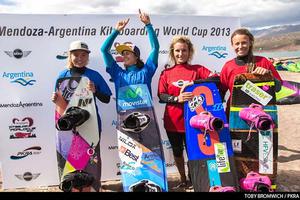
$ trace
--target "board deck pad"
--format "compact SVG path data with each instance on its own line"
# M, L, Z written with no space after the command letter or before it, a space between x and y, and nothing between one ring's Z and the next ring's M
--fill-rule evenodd
M245 73L236 76L234 83L230 111L230 129L234 150L239 179L245 178L250 171L253 171L262 175L267 175L273 183L276 179L277 173L278 147L278 122L274 80L273 76L269 74L262 76L256 75L249 73ZM263 108L264 112L272 118L274 125L273 127L267 130L259 130L254 127L245 120L240 118L239 113L242 109L248 108L252 104L258 105Z
M187 153L189 161L189 165L193 187L195 192L208 192L211 187L218 186L224 187L229 186L234 187L238 192L238 185L233 155L233 149L228 124L220 95L215 83L203 82L205 83L196 84L186 87L184 92L191 92L195 95L192 100L184 104L184 112L186 135L187 149ZM190 119L195 116L207 111L213 116L221 119L225 126L219 131L205 130L192 127L190 123Z
M58 97L56 101L55 122L57 125L58 120L63 116L70 107L76 106L89 112L89 119L74 129L65 131L57 130L56 139L56 145L58 164L60 183L63 182L65 176L70 173L78 170L82 170L93 176L96 181L92 184L91 191L98 191L100 187L100 177L101 171L99 171L97 154L100 154L98 124L95 103L93 93L86 88L89 80L87 77L68 77L57 79L56 90Z
M122 177L123 188L124 192L146 191L153 192L164 192L168 191L167 180L167 175L165 166L165 162L160 134L150 94L146 85L144 84L138 84L122 87L119 89L117 102L118 110L118 123L117 127L119 156L121 161L121 165L120 169ZM141 121L135 122L137 116Z

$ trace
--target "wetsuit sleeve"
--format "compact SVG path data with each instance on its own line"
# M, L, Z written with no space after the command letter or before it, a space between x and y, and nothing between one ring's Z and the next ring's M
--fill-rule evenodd
M201 65L195 65L193 66L197 66L197 74L196 78L198 78L195 80L201 80L206 79L210 77L217 76L217 74L212 72L207 68Z
M158 93L159 103L178 103L178 97L168 94L168 90L166 78L168 76L163 72L162 72L159 80L158 89Z
M121 67L117 64L110 52L110 50L112 46L114 41L118 35L119 33L119 31L115 29L114 28L112 32L104 42L101 48L101 53L102 51L103 58L106 68L106 72L110 74L112 78L113 81L117 79L118 77L119 72L122 71Z
M227 72L227 68L228 68L226 64L225 64L222 69L220 73L220 93L223 100L224 100L225 95L228 90L229 90L229 85L228 87L229 81L229 74Z
M158 62L159 48L160 47L159 44L157 36L153 28L152 24L147 24L146 27L149 37L150 44L151 48L151 51L148 57L146 64L148 67L148 72L149 70L151 77L154 74L158 66Z
M97 91L96 91L95 95L97 98L98 99L102 102L105 103L109 103L110 101L110 96Z
M112 94L112 93L109 87L103 78L99 73L96 80L96 85L95 83L96 89L95 95L101 102L105 103L109 103L110 101L110 97Z
M101 47L101 51L103 56L103 58L106 68L111 67L115 62L114 58L113 57L110 52L110 50L112 46L114 41L118 35L119 33L119 31L115 29L114 28L111 34L110 34L104 42Z
M160 45L159 47L159 42L155 32L153 28L152 24L147 24L146 27L149 37L151 47L151 51L148 59L151 59L152 60L154 64L158 65L158 59L159 49Z
M201 79L205 79L209 77L213 76L213 74L210 70L205 67L200 65L200 67L198 69L198 77Z
M164 93L160 93L158 97L159 97L159 103L178 103L178 98L175 98L177 97Z
M168 93L167 88L167 83L165 71L163 71L160 76L158 84L158 94L157 92L158 97L159 97L161 93L166 93L166 94Z
M62 78L66 77L70 74L68 74L69 70L64 70L60 72L56 79L54 87L54 92L56 92L56 86L58 82L59 79Z

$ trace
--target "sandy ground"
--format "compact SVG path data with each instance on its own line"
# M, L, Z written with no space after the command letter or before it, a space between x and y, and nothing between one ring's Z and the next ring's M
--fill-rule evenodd
M282 105L278 106L279 118L279 145L278 166L277 191L286 192L300 192L300 124L300 104L295 105ZM103 192L118 192L122 191L122 184L120 180L114 180L110 181L106 181L102 183ZM14 191L16 192L20 191L37 192L58 192L60 191L57 186L48 186L50 187L28 188L14 189L8 190L4 190L10 192ZM179 192L184 190L173 190L171 189L179 183L179 177L175 174L169 174L168 177L168 184L170 192ZM282 79L300 82L300 73L287 72L283 71L284 72L280 72ZM190 189L185 192L191 192L194 190ZM0 182L0 188L1 188L2 182ZM1 192L4 189L0 189ZM0 180L2 179L0 176Z
M278 191L300 192L300 145L300 104L296 104L294 105L282 105L278 106L279 120L279 138L278 173L278 179L277 177L278 185ZM280 74L283 80L288 80L293 81L300 82L300 74L291 72L282 71Z

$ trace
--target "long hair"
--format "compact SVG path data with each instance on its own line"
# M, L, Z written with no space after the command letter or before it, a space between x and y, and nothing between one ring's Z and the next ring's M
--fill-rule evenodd
M139 69L143 68L145 64L144 63L139 57L137 57L137 61L136 65Z
M255 69L256 65L255 58L253 54L253 50L254 40L255 40L253 35L248 29L244 28L241 28L234 31L231 36L231 44L233 44L233 37L237 35L244 35L248 36L250 43L249 49L247 57L246 66L247 64L247 72L250 73Z
M190 39L191 38L185 37L187 36L183 36L179 35L181 36L174 36L169 47L169 58L171 63L176 64L176 62L174 54L174 45L177 43L183 43L187 44L189 52L188 64L192 60L195 50L193 45Z

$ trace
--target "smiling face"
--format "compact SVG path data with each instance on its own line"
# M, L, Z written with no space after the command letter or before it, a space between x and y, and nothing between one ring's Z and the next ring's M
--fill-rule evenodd
M73 66L79 68L86 66L88 63L89 56L88 52L87 52L83 50L75 50L70 53L70 60Z
M247 56L249 53L249 51L252 46L252 42L251 42L249 37L247 35L239 34L238 34L233 37L232 38L232 46L237 56L241 57L243 56Z
M189 58L189 49L187 44L185 43L178 42L174 44L173 51L173 55L175 60L175 64L184 64L188 62Z
M133 65L137 63L137 59L138 59L136 55L133 52L125 50L125 51L122 52L122 55L124 59L124 66L127 67Z

